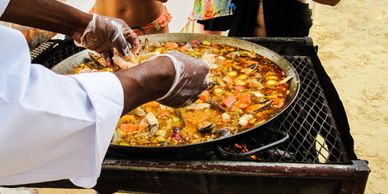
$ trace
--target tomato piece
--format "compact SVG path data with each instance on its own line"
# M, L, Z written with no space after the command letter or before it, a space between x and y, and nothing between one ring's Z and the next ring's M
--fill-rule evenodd
M229 108L233 105L234 102L236 102L236 97L232 95L233 96L230 96L223 100L222 101L225 106Z
M239 96L241 92L244 88L243 86L234 86L233 96L234 95L236 97L238 97Z
M245 94L247 93L241 95L240 94L237 98L239 102L245 104L250 105L252 103L251 99L251 95L249 94ZM242 108L241 106L240 108Z
M139 125L135 124L121 124L120 127L121 130L127 133L133 133L137 131L138 131L139 127Z
M199 99L204 102L207 102L209 98L210 95L208 91L206 90L204 91L200 94Z
M192 40L191 42L191 46L192 44L194 46L199 44L199 41L197 40Z
M234 89L240 92L244 89L244 86L234 86Z
M227 61L224 61L220 64L223 66L227 67L231 67L234 65L232 63Z

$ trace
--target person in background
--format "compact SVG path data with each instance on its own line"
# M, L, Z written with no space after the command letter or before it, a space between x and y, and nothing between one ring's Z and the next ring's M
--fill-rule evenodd
M234 20L229 32L227 36L256 36L279 37L301 37L308 36L310 28L313 24L312 19L312 13L307 0L236 0L237 8ZM313 0L317 3L333 6L337 4L340 0Z
M143 63L129 69L114 72L88 73L77 75L59 75L40 65L31 63L27 42L21 32L4 26L0 26L0 139L0 185L14 185L66 179L70 179L78 187L92 188L100 174L102 162L113 135L117 123L121 115L146 102L155 100L167 106L182 107L196 100L200 92L207 87L206 77L208 73L208 67L204 62L177 52L172 52L154 57ZM62 33L71 37L82 46L105 55L115 49L121 56L126 57L139 47L136 40L136 35L124 21L95 14L87 14L57 1L49 0L0 0L0 20Z
M202 33L209 34L215 34L220 35L224 31L228 30L233 20L233 14L236 8L235 3L231 0L195 0L194 2L193 9L192 13L189 19L195 21L200 25L200 29Z
M207 20L204 26L205 30L217 31L222 30L229 30L228 36L245 37L259 36L276 37L299 37L308 36L312 24L312 13L307 0L232 0L232 4L236 7L232 15L214 18ZM340 0L312 0L321 4L333 6L337 4Z
M169 32L168 25L172 18L172 17L163 4L166 0L96 0L95 8L95 12L99 14L122 19L139 35L144 34L166 33Z

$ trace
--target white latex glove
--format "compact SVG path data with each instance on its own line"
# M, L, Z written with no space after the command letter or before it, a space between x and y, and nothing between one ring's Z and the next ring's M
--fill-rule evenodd
M108 66L112 65L110 58L113 54L113 48L117 49L118 53L125 58L134 58L131 52L138 53L140 48L136 33L134 33L130 27L122 20L98 15L99 14L93 14L93 18L85 29L83 33L74 33L73 38L78 44L78 45L95 51L101 54L105 61Z
M148 60L153 60L156 58L163 56L170 58L173 63L175 70L175 76L174 81L169 91L162 97L157 100L160 103L164 105L177 108L186 106L194 102L198 99L198 95L204 90L206 89L208 85L207 76L209 72L208 65L203 61L189 56L176 51L170 51L166 54L162 54L152 57Z

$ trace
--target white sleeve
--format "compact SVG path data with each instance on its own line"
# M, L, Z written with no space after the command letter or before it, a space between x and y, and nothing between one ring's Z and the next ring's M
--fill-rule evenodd
M64 179L69 179L78 186L90 188L96 184L96 180L100 173L102 162L112 137L114 130L123 108L123 91L120 82L113 73L98 73L69 76L58 75L39 65L31 64L28 46L21 33L4 27L0 27L0 160L0 185L10 185L30 183Z
M0 17L1 17L8 5L10 1L11 0L0 0Z

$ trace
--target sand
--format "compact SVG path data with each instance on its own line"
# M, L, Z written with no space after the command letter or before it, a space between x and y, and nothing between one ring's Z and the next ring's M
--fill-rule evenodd
M342 0L337 6L333 7L324 6L315 4L313 6L314 16L314 25L310 34L314 41L319 47L319 57L322 63L333 82L345 107L351 128L351 133L355 141L355 151L359 158L369 161L369 166L372 170L368 180L366 191L367 194L388 193L388 100L388 83L387 79L388 73L388 18L387 14L388 8L388 0L379 0L375 1L361 0Z

